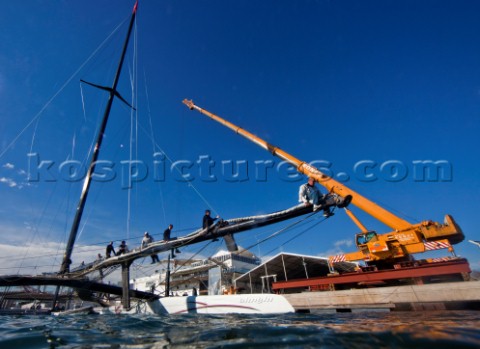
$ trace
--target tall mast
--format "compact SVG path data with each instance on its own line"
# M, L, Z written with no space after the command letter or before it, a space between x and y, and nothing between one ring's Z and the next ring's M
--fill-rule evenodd
M132 30L135 19L138 6L138 0L137 0L133 8L128 30L120 60L116 72L113 83L111 88L105 87L99 87L109 92L109 97L97 137L92 157L89 168L88 168L79 202L77 206L75 215L66 247L66 249L62 264L60 269L60 273L65 273L68 269L70 263L74 245L87 198L91 182L91 177L94 171L96 162L98 158L100 149L103 139L104 133L113 102L115 96L122 98L116 90L120 76L125 56Z

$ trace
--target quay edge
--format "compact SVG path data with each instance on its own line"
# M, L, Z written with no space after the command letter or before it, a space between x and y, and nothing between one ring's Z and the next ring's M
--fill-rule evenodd
M332 291L324 291L283 294L297 312L352 312L364 310L406 311L441 310L480 310L480 281L468 281L464 282L456 282L432 284L395 286Z

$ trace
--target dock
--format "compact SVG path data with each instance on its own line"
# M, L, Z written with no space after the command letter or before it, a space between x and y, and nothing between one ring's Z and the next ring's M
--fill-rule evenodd
M350 312L370 310L403 311L446 310L480 310L480 281L457 282L432 284L379 287L347 290L307 292L286 294L282 294L291 304L297 312Z

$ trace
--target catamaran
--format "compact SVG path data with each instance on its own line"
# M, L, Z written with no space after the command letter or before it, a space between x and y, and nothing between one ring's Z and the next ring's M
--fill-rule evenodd
M126 104L129 108L134 108L121 95L118 89L121 73L138 9L138 0L134 5L118 65L111 86L102 86L81 79L81 82L108 92L108 99L98 131L81 192L60 268L56 275L1 277L0 286L31 285L51 285L56 286L52 304L53 314L66 314L82 311L92 311L91 305L84 308L58 312L56 306L61 286L80 290L83 299L96 300L102 305L95 308L98 312L174 314L195 313L223 314L228 313L252 313L257 314L294 312L294 309L283 296L271 293L219 295L192 295L185 297L171 297L167 288L163 297L151 292L130 289L130 267L134 261L154 254L211 240L224 239L229 248L236 249L233 234L279 222L303 215L314 214L311 206L300 205L267 214L222 220L212 227L200 229L171 241L158 241L143 248L135 249L123 254L92 263L83 264L79 267L72 269L71 264L72 255L98 160L113 103L116 99ZM117 287L90 280L88 276L92 273L99 272L103 275L107 274L121 267L122 287ZM121 295L121 301L113 302L104 299L96 294L114 294ZM342 198L336 197L324 205L325 207L349 204Z

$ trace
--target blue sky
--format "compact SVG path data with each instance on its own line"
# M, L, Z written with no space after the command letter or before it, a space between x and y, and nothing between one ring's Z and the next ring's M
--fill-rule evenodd
M304 178L289 178L278 160L264 150L181 104L184 97L244 128L301 159L329 167L333 175L358 192L412 223L427 220L442 222L445 214L452 214L465 233L466 240L455 246L457 254L468 258L473 269L480 269L480 249L467 241L480 239L475 220L480 183L479 146L480 69L479 4L472 1L294 1L140 1L137 22L119 87L120 93L137 107L137 115L116 99L114 104L100 158L115 165L113 180L93 183L73 258L74 264L103 252L106 241L128 239L131 247L139 244L144 231L149 230L158 240L169 222L175 225L173 236L199 228L204 209L209 208L225 219L281 210L297 204L297 191ZM134 1L27 1L2 3L0 42L0 190L3 203L0 209L2 273L57 270L83 182L68 182L64 161L85 162L106 103L106 93L80 83L80 78L103 86L111 84ZM324 256L356 250L352 239L359 229L340 211L324 223L315 218L252 249L262 258L282 251ZM437 179L423 180L414 172L416 161L442 161L449 169ZM145 178L127 190L122 175L124 161L141 160ZM292 222L237 235L237 242L247 248ZM181 182L168 159L163 163L152 154L163 150L171 161L189 165L190 183ZM376 220L353 208L364 225L383 234L390 230ZM232 164L247 164L248 170L235 180L224 171ZM384 167L392 162L404 170L402 180L394 180ZM374 181L366 181L357 164L373 164ZM215 242L201 252L205 256L223 247ZM51 169L37 169L40 161L51 161ZM37 175L38 181L27 181L28 172ZM185 255L194 254L198 247L185 248ZM155 181L163 176L154 170L164 170L165 180ZM215 162L205 174L208 159ZM265 169L271 160L274 167Z

